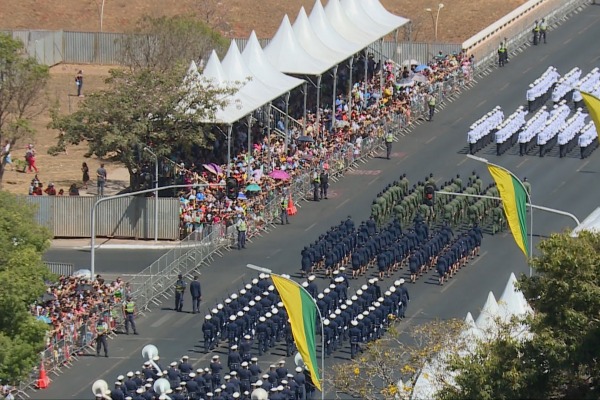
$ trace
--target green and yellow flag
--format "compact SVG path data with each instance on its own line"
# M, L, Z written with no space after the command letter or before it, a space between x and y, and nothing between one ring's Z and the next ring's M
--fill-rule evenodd
M522 183L506 170L500 167L488 164L488 169L497 185L498 190L503 204L503 208L512 234L517 244L526 257L529 257L529 249L527 237L527 200L528 196L525 188Z
M306 290L296 282L278 275L273 274L271 277L287 312L289 318L293 336L298 350L311 376L311 378L316 388L321 391L321 383L317 361L315 333L316 335L316 324L317 308L314 300Z
M584 92L580 92L591 118L593 121L597 131L600 135L600 99L589 93Z

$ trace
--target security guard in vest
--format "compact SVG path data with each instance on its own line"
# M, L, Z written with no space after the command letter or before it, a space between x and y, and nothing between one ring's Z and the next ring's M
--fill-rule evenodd
M393 140L394 142L394 136L390 129L385 136L386 154L386 158L389 160L391 156L392 146Z
M328 185L329 175L326 169L321 170L320 179L320 199L328 199L327 192L329 184Z
M284 225L285 220L285 224L289 224L288 215L288 200L287 196L283 195L280 205L280 212L281 224Z
M108 324L102 319L98 319L96 326L96 356L99 357L102 346L104 350L105 357L108 357L107 336L109 329Z
M134 319L135 318L136 306L134 301L133 303L132 297L128 296L125 303L123 305L123 313L125 321L125 326L126 334L129 335L129 327L130 323L135 335L138 335Z
M429 109L429 121L432 121L434 116L436 103L436 99L434 94L430 94L429 97L428 103Z
M540 27L538 22L536 19L535 24L535 25L533 29L533 43L534 45L538 45L539 38L540 32Z
M499 67L503 67L505 65L506 53L506 48L505 48L503 43L501 42L498 49L498 57Z
M238 250L240 250L245 247L246 240L247 224L245 218L246 217L242 215L236 225L236 227L238 234L237 242Z
M313 173L313 178L312 182L313 184L313 201L319 201L320 180L320 176L317 170L315 169Z
M547 42L546 39L547 25L545 21L545 18L543 18L539 26L540 32L540 43L543 37L544 44L548 43Z
M182 312L182 310L184 299L184 295L186 287L186 283L183 278L181 274L179 274L178 279L175 284L175 310L178 312Z

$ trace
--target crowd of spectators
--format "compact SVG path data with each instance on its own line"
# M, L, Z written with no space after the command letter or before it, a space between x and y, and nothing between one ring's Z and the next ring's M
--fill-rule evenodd
M72 276L60 276L57 282L48 282L46 292L37 303L31 306L31 312L37 319L51 325L46 338L47 359L60 362L61 358L66 357L78 348L90 343L93 338L93 328L98 318L106 318L113 326L120 317L121 313L121 303L131 292L130 285L119 278L111 282L106 282L99 274L95 280L90 280L88 276L84 277Z
M326 108L321 110L317 127L317 117L315 113L307 113L304 133L298 125L293 125L288 128L289 143L286 151L284 125L281 120L273 121L278 131L261 129L258 123L251 128L252 146L249 152L246 144L248 139L245 127L235 128L232 140L233 148L238 155L232 158L230 166L232 176L236 178L243 193L237 201L231 201L225 197L220 187L209 187L194 189L194 184L224 184L227 168L226 163L219 165L217 169L180 165L176 173L181 175L184 182L190 184L190 188L179 194L181 205L181 231L183 236L215 224L232 225L240 214L247 214L253 222L262 223L265 219L264 210L267 203L287 194L287 187L298 175L319 169L328 169L328 163L333 153L342 154L350 163L362 154L364 142L383 138L385 124L393 120L400 121L405 125L410 125L415 112L424 111L427 95L443 93L446 82L452 79L460 79L466 82L471 78L473 59L462 52L444 56L441 52L425 66L408 63L402 67L390 60L384 62L382 67L374 70L383 70L383 92L380 83L381 74L377 73L368 75L368 79L355 83L350 94L340 95L336 98L334 111ZM286 171L290 176L288 181L275 180L268 176L270 172L277 169ZM260 186L260 191L244 191L251 183ZM220 154L226 153L225 143L220 142ZM298 121L302 124L304 119L299 116Z

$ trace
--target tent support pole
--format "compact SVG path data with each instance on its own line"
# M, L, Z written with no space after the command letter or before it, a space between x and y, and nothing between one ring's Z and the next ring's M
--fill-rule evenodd
M285 118L284 122L285 138L285 151L287 157L289 146L289 135L288 131L289 127L289 108L290 92L288 91L285 95Z
M335 122L336 108L337 87L337 79L338 65L335 65L333 69L333 81L332 102L332 114L331 116L332 120L332 124L334 120Z
M349 62L349 77L348 98L348 119L349 125L351 128L352 124L352 93L353 77L352 75L353 71L354 55L350 57Z
M364 53L364 89L365 95L367 90L368 76L368 48L365 48Z
M320 103L321 85L322 75L318 75L317 78L317 83L316 88L317 92L316 101L316 136L318 139L320 132ZM324 132L323 135L324 137Z
M384 70L383 65L384 67L383 50L383 37L379 39L380 60L380 93L382 97L380 98L383 98L384 75Z
M394 60L397 65L401 65L400 64L402 61L399 56L398 47L398 37L399 29L396 29L394 32L394 51L395 57L394 55Z
M251 154L252 156L252 137L251 132L252 120L252 116L251 114L247 116L247 151L248 159L249 161Z
M307 89L308 89L306 80L303 84L303 122L302 127L303 131L302 134L306 136L306 131L307 111Z
M227 128L227 177L231 177L231 142L232 128L232 124L229 124Z

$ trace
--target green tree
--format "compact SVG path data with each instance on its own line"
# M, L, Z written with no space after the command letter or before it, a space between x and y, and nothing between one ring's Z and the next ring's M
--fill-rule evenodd
M49 232L35 223L29 206L23 204L13 195L0 191L0 252L0 279L2 286L0 293L0 379L6 382L16 382L24 378L39 361L39 354L44 348L47 325L35 319L28 308L35 303L45 291L45 280L53 277L43 263L40 255L49 247L51 237Z
M328 383L334 387L338 395L348 395L365 400L397 397L404 398L409 396L411 392L398 388L398 380L416 377L426 363L430 362L441 351L457 351L462 344L458 337L465 324L458 320L435 320L424 324L404 327L400 323L392 325L381 339L368 344L359 356L350 362L337 365L326 377Z
M22 42L4 33L0 33L0 145L4 146L7 140L12 148L17 140L35 134L30 124L30 120L44 111L46 100L43 94L49 75L48 67L37 63L35 59L27 56ZM4 151L0 157L0 188L1 186L6 164L6 155Z
M233 89L216 87L208 82L193 84L185 75L185 69L181 66L165 71L152 70L147 68L135 70L110 70L110 76L106 81L108 89L87 95L77 111L68 115L59 115L55 109L52 113L52 121L49 126L60 130L63 134L59 137L57 145L50 149L51 155L65 150L67 145L77 145L86 141L89 147L88 156L94 155L100 158L107 158L124 163L133 177L140 170L141 162L152 160L142 149L147 146L160 157L170 157L176 152L183 157L191 155L193 150L199 148L211 148L214 139L203 123L213 117L215 112L226 105L228 95L233 94Z
M519 279L519 286L533 310L533 314L523 321L516 321L512 327L524 324L531 333L517 341L508 331L491 342L481 344L474 355L454 358L451 367L458 373L455 385L449 385L439 393L439 398L445 400L468 399L476 398L485 399L537 398L544 399L596 399L600 397L600 318L600 235L584 232L576 238L570 237L568 233L554 235L540 244L541 255L532 261L537 274L531 278L524 276Z
M135 69L146 68L161 71L166 71L181 63L187 64L192 60L198 61L214 49L220 52L226 48L228 42L218 32L212 29L209 25L194 17L188 16L176 16L171 18L164 17L156 18L144 17L139 20L135 29L122 43L123 57L126 64Z

